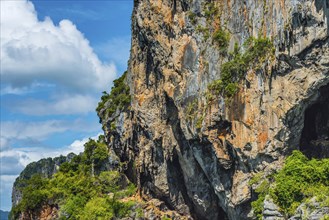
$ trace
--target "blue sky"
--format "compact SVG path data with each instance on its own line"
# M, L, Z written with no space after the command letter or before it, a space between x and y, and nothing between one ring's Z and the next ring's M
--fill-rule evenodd
M52 157L71 152L81 152L84 142L90 137L96 137L102 132L95 109L102 92L110 90L113 80L122 74L126 70L130 47L130 21L133 4L133 0L101 1L33 1L17 0L15 1L1 1L1 102L1 122L0 175L1 181L0 192L1 196L0 209L8 211L11 207L11 191L12 183L26 165L32 161L45 157Z

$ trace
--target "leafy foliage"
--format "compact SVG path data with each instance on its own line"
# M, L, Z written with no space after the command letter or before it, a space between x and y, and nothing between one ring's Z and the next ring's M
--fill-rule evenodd
M211 19L214 16L218 14L218 10L213 2L209 2L204 6L206 6L205 11L205 16L207 20Z
M202 127L202 124L205 117L206 116L202 115L201 116L197 118L196 124L196 128L199 129L203 128Z
M114 83L114 84L109 95L106 91L104 91L100 101L96 109L97 113L100 114L101 109L105 108L106 107L106 111L107 115L112 115L117 109L122 110L128 107L131 101L130 90L129 86L125 84L125 80L127 72L124 72L122 76L112 82ZM108 102L109 102L107 106L104 104Z
M223 30L223 29L219 29L214 32L212 38L213 36L213 40L219 47L221 52L227 53L226 52L229 45L230 36L229 32Z
M258 193L258 199L252 203L252 206L256 215L260 217L263 210L263 203L266 195L269 195L280 208L282 212L288 216L292 215L301 203L306 202L310 199L315 197L322 205L329 206L329 159L324 159L320 160L314 159L309 160L305 155L298 151L294 151L286 160L284 167L277 173L265 179L263 179L256 189L256 193Z
M198 25L196 28L196 30L198 33L202 33L205 41L210 37L210 32L209 28L201 26L202 25Z
M264 208L264 201L266 196L269 192L269 188L270 184L268 180L266 179L267 180L262 180L258 186L255 191L258 195L258 196L257 200L253 201L251 204L252 207L254 212L258 219L262 219L263 215L262 215ZM251 180L254 181L256 180Z
M188 103L188 104L186 108L186 118L191 121L196 117L198 108L198 101L199 100L195 99Z
M103 142L97 141L90 139L89 140L85 145L85 156L84 158L86 163L88 164L92 164L92 163L97 167L99 167L107 160L108 156L109 156L107 147L105 143Z
M221 78L212 82L208 86L208 90L214 97L221 95L228 97L232 97L238 90L238 82L243 79L249 68L255 68L256 70L260 68L259 64L264 62L268 59L274 57L274 47L272 43L269 39L265 38L249 38L244 45L246 47L246 51L243 54L237 44L235 45L233 53L231 53L231 60L223 64L221 68ZM225 44L225 36L222 32L218 32L216 39L218 39L221 44Z
M46 187L48 183L48 180L43 178L39 175L35 175L30 178L30 179L26 181L26 185L27 185L22 192L23 194L21 205L21 206L27 208L25 209L33 210L41 206L43 202L48 196L49 192L48 192Z
M188 17L192 24L196 24L197 22L197 17L196 19L197 15L195 13L191 12L189 12L188 15Z
M293 213L300 203L304 201L308 198L317 197L319 200L328 202L328 198L322 195L329 195L329 159L325 159L319 160L315 159L309 160L300 152L294 151L292 155L288 158L283 169L275 176L276 185L271 192L271 195L276 203L281 207L284 212L291 214Z
M12 218L16 219L19 213L24 212L38 211L43 205L47 205L50 201L57 204L61 207L60 212L60 219L102 219L121 218L127 216L134 203L130 202L121 202L120 199L133 195L137 188L122 174L117 171L103 171L96 175L92 172L94 168L100 167L108 158L108 151L107 147L104 143L101 136L97 141L90 139L85 145L85 151L81 154L76 156L69 161L61 164L58 172L50 179L41 177L40 175L34 175L29 179L20 184L23 197L21 201L17 206L13 207L11 214Z

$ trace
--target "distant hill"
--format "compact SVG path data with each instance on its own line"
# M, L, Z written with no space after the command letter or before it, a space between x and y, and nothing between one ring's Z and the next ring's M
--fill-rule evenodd
M0 210L0 220L8 220L9 211L8 213L8 211L4 211Z

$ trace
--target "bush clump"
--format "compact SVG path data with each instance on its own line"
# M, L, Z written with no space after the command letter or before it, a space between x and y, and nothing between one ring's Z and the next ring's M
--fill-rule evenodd
M186 108L186 114L185 114L187 119L191 121L196 117L198 110L198 101L199 100L195 99L188 103L188 104Z
M212 37L213 41L214 42L219 46L220 50L220 52L225 53L226 53L227 49L229 45L230 36L229 32L222 30L224 29L219 29L214 32Z
M256 189L256 193L258 193L258 199L251 204L255 213L261 220L265 196L267 195L279 206L282 213L288 217L294 214L298 206L302 203L307 203L310 199L314 198L324 206L329 206L329 159L309 159L299 151L293 151L292 155L287 158L282 169L276 173L263 179Z
M29 179L25 180L19 185L19 189L22 193L22 199L19 204L13 207L11 213L11 219L17 219L20 213L38 213L43 206L47 206L51 200L51 204L58 204L60 208L59 219L105 219L122 218L127 217L131 209L136 204L130 201L124 202L120 200L132 196L136 191L136 187L122 174L116 170L96 172L108 160L109 155L107 147L101 136L97 141L90 139L85 145L85 149L83 153L72 158L69 162L65 162L60 165L59 171L50 178L45 178L38 175L34 175Z
M209 2L204 6L206 6L205 9L205 16L207 20L211 19L214 16L218 14L218 8L216 8L215 4L213 2Z
M126 109L130 104L131 100L130 91L130 89L128 85L126 85L125 80L127 72L125 72L122 76L117 79L113 81L113 86L109 95L105 90L103 93L103 97L102 95L101 100L98 104L97 109L96 107L96 111L100 116L100 111L106 107L107 107L106 112L109 116L116 112L117 109L122 110ZM106 103L109 102L107 106L105 106L105 102Z
M275 50L273 44L269 39L265 38L249 38L244 45L246 49L243 54L237 44L235 45L234 50L230 55L231 59L227 62L222 65L221 70L221 76L219 80L214 81L208 85L208 91L214 96L222 95L228 97L232 97L238 90L238 82L242 80L245 75L250 68L261 69L260 64L264 63L265 61L274 57ZM226 38L224 37L218 37L225 35L222 33L218 35L217 39ZM220 40L220 42L224 42L224 40Z
M210 32L209 28L205 27L203 27L200 25L199 24L196 28L196 30L198 33L202 33L203 35L204 40L207 41L210 36Z
M194 12L190 12L189 11L188 16L189 19L192 24L196 24L197 22L197 16Z

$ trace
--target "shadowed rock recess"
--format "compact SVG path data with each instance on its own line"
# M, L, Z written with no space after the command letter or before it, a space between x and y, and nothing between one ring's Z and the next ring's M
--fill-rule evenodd
M125 82L129 87L130 103L123 105L110 98L102 103L97 110L108 146L119 157L123 172L137 187L139 196L145 201L161 201L160 211L170 211L169 218L178 219L255 219L250 203L257 198L257 194L249 182L256 173L271 173L281 168L286 157L295 149L301 149L308 157L329 158L329 2L325 0L246 0L242 1L224 0L135 0L132 16L132 33L131 52ZM268 215L264 219L275 219L283 216L276 205L265 200L264 206L267 212L273 208L274 216ZM159 219L155 215L145 215L145 219ZM108 111L117 105L116 111Z

